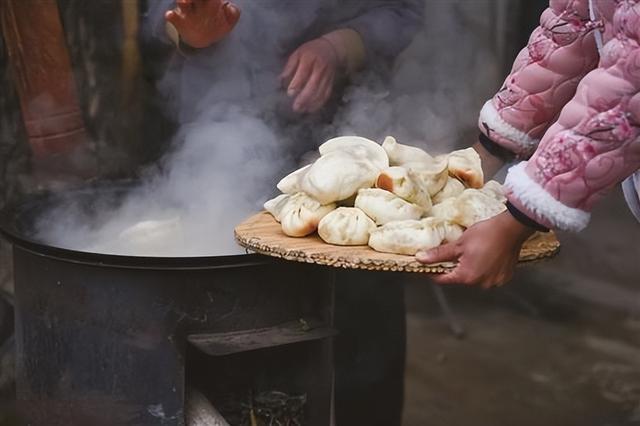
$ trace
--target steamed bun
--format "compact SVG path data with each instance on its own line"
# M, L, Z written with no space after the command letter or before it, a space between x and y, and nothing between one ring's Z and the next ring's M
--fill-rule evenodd
M356 197L355 206L363 211L379 225L382 225L393 221L413 219L418 219L424 214L424 209L417 205L408 202L388 191L376 188L370 189L361 189Z
M499 183L494 180L492 180L484 184L480 191L502 203L506 203L507 200L505 188Z
M318 234L326 243L344 246L357 245L365 245L368 243L370 232L376 228L376 223L361 210L357 208L341 207L326 215L320 222L318 226Z
M448 155L448 169L450 175L457 178L464 183L467 188L482 188L484 181L483 171L481 165L481 159L477 152L474 148L466 148L468 149L454 151Z
M443 156L433 158L431 161L410 166L410 174L425 187L426 187L430 195L433 196L442 190L448 182L448 162L447 158Z
M348 151L334 150L320 157L308 170L301 182L301 189L308 194L323 204L327 204L347 199L355 194L359 189L372 187L378 175L382 169L373 162L365 158L356 156Z
M389 166L389 160L387 154L380 144L363 137L351 136L335 137L327 141L318 147L321 156L336 151L346 151L355 156L365 158L373 163L378 168L383 169Z
M430 216L447 220L467 228L478 222L486 220L506 210L506 207L504 203L481 191L476 189L466 189L461 195L455 198L450 198L441 203L434 206L430 212Z
M282 193L287 194L294 194L302 191L301 184L302 179L305 175L311 166L312 165L307 165L293 172L281 179L277 185L277 187Z
M395 166L386 169L378 176L375 187L389 191L405 200L418 205L426 211L430 210L432 205L431 198L429 194L427 186L420 180L415 177L410 171L402 167Z
M382 147L387 154L391 166L401 166L407 168L418 167L422 164L428 164L433 161L433 157L423 150L419 148L398 143L394 137L387 136L383 142Z
M302 237L310 234L316 231L318 224L323 217L336 208L335 204L323 205L316 200L303 193L298 193L294 195L284 194L266 202L265 207L281 224L282 230L286 235L294 237Z
M264 205L265 210L271 214L276 220L276 221L280 222L280 218L283 210L286 205L291 198L291 194L282 194L278 196L265 202Z
M422 220L409 220L392 222L378 228L372 232L369 241L369 246L375 250L381 252L411 255L415 255L418 251L434 248L438 246L445 241L454 241L462 235L463 230L458 226L441 219L431 218L427 218Z
M447 182L443 188L443 189L433 196L432 200L434 204L438 204L449 198L453 198L459 196L465 189L465 185L456 178L448 177Z

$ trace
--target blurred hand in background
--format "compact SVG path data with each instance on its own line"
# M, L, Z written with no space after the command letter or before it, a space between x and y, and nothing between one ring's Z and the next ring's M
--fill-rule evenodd
M290 55L281 75L281 79L289 97L293 99L293 111L301 113L312 113L321 109L331 97L334 89L337 78L352 74L362 68L364 64L365 54L364 44L360 35L352 29L341 29L329 33L301 45Z
M280 77L286 86L287 95L293 99L293 110L297 112L313 113L322 108L330 97L333 91L336 75L340 66L338 55L330 41L322 38L318 38L302 45L291 54Z
M240 18L240 10L232 3L220 0L178 0L176 8L166 12L165 17L166 21L173 26L179 35L181 41L191 47L196 48L204 48L216 43L230 33Z

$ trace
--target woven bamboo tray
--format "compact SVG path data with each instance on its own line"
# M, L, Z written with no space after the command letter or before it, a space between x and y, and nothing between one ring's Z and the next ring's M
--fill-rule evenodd
M340 268L387 271L394 271L424 273L443 273L452 269L456 265L452 263L445 263L433 265L424 265L416 261L412 256L383 253L377 252L367 246L335 246L324 243L317 234L301 238L288 237L282 232L280 224L267 212L261 212L251 217L236 227L235 232L235 237L239 244L249 250L261 254L293 261L318 264ZM560 244L553 233L537 233L525 243L520 254L520 262L529 262L551 257L558 252Z

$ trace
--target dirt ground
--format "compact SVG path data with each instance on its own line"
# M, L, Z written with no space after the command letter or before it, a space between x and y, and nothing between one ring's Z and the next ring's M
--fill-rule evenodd
M616 192L596 211L590 229L578 235L561 235L562 251L556 259L520 269L513 283L501 289L489 291L463 288L446 288L445 293L457 319L466 332L463 338L455 338L435 301L432 287L422 279L407 282L408 355L406 373L405 426L541 426L607 426L640 425L640 226L627 211L620 192Z

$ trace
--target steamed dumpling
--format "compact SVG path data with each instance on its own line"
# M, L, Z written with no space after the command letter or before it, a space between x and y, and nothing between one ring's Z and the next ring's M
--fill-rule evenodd
M408 202L388 191L382 189L375 188L371 189L361 189L358 193L354 206L360 209L376 222L376 224L381 225L394 221L414 219L419 219L424 213L424 209L417 205Z
M398 143L394 137L387 136L383 142L382 147L387 154L391 166L401 166L407 168L412 165L418 166L423 163L430 163L433 159L431 155L419 148Z
M375 250L380 252L410 255L414 255L420 250L433 248L438 246L442 243L444 236L441 229L430 225L420 220L407 220L392 222L378 228L371 232L369 242L369 246Z
M484 180L480 157L474 148L466 148L468 149L454 151L448 155L448 166L449 174L457 178L463 182L467 188L482 188Z
M448 198L439 203L434 205L431 210L429 214L430 217L447 220L455 223L459 223L454 220L459 216L459 210L456 201L457 197L453 198Z
M418 165L414 162L409 171L411 176L420 182L423 186L427 188L428 193L433 196L442 190L447 183L448 177L448 161L446 157L440 156L434 158L429 162L423 162Z
M323 217L336 208L335 204L323 205L316 200L303 193L299 193L292 195L283 194L265 203L265 207L281 224L282 230L286 235L294 237L302 237L313 233L317 228L318 224Z
M460 226L453 224L441 219L431 218L427 218L422 220L412 220L392 222L378 228L370 233L369 246L375 250L381 252L410 255L414 255L419 251L434 248L445 242L452 242L459 238L462 234L463 230Z
M461 212L462 219L458 222L461 226L469 227L478 222L486 220L501 213L507 209L504 203L478 190L470 189L466 189L457 199Z
M320 155L325 155L331 152L338 151L347 151L351 154L358 157L367 159L373 163L378 168L383 169L389 166L389 160L387 154L380 144L363 137L353 136L344 136L331 139L320 145L319 149Z
M369 241L369 246L375 250L380 252L410 255L415 255L418 251L433 248L439 246L443 240L443 236L440 230L436 227L431 227L419 220L408 220L392 222L378 228L371 233Z
M480 191L502 203L506 203L507 200L505 188L501 184L494 180L492 180L484 184Z
M431 217L422 219L422 222L431 226L438 227L442 232L443 238L443 242L449 243L455 241L461 237L464 231L463 227L459 225L446 220Z
M370 218L361 210L357 208L341 207L326 215L320 222L318 226L318 234L326 243L345 246L356 245L365 245L368 243L370 232L377 228L374 221Z
M281 179L277 185L277 188L284 194L294 194L302 191L301 184L302 179L312 165L307 165L293 172Z
M376 187L386 190L408 201L421 207L426 211L430 210L432 203L427 187L421 180L417 179L405 168L396 166L385 169L378 177L376 183Z
M346 199L356 194L359 189L372 187L380 172L383 168L364 157L359 156L348 150L334 150L320 157L309 169L302 180L301 189L322 203L327 204Z
M276 220L276 221L280 222L280 218L283 210L286 205L291 198L291 194L282 194L264 203L264 207L266 211L270 213Z
M478 222L488 219L506 210L505 204L479 190L473 189L467 189L458 197L448 199L432 208L430 215L434 217L448 220L467 228Z
M433 196L432 200L434 204L438 204L449 198L454 198L458 196L465 190L465 186L456 178L448 177L447 182L443 189Z

